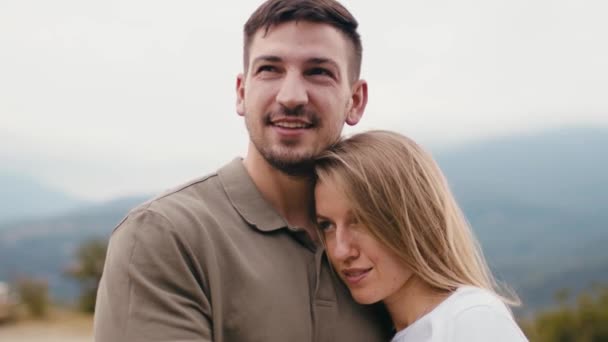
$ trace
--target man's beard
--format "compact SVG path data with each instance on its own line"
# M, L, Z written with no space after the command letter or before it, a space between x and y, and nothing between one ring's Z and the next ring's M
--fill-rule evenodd
M269 151L259 150L264 159L274 168L287 175L292 177L305 178L311 177L314 173L314 165L316 156L312 155L293 160L289 160L286 158L282 158Z
M282 156L278 153L273 152L271 148L267 149L257 145L254 140L254 144L263 157L272 167L289 176L296 177L311 177L314 172L314 166L316 155L312 152L305 155L294 158L289 158L289 156ZM265 126L271 126L273 118L278 116L293 117L306 117L311 124L310 129L318 129L320 122L317 114L313 111L309 110L303 106L299 106L291 109L282 107L276 112L270 112L266 114L263 120ZM287 150L286 154L290 153Z

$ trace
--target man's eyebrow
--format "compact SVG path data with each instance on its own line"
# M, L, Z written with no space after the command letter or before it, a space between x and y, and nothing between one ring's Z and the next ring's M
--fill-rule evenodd
M252 61L252 65L254 65L257 63L262 62L266 62L277 63L282 61L282 59L280 57L271 55L263 55L258 57L257 57Z
M335 68L339 70L339 68L338 63L337 63L333 60L328 58L318 57L315 57L308 59L306 62L310 64L329 64L333 66Z

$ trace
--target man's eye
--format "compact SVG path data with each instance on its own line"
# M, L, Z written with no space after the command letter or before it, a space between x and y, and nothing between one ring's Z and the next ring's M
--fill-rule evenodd
M333 73L330 71L324 68L313 68L308 71L309 76L310 75L313 76L317 75L333 77Z
M266 72L277 72L278 70L275 66L269 65L262 65L257 69L257 73Z
M325 220L321 220L317 222L317 225L321 231L327 231L333 228L333 224L329 221Z

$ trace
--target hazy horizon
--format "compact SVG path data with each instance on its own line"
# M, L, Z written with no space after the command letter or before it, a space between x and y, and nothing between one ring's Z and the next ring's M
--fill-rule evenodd
M178 166L183 167L182 172L185 176L179 176L172 175L173 179L157 177L150 183L135 191L121 191L105 196L92 196L86 193L82 194L72 192L44 181L44 177L40 177L33 173L21 173L17 172L9 166L0 170L0 177L9 177L22 183L32 181L32 186L41 186L50 191L54 191L70 197L75 200L86 202L91 205L133 197L152 196L160 192L179 185L188 181L195 177L199 177L216 170L223 165L221 161L215 164L211 164L203 160L194 158L193 160L183 160ZM574 135L580 138L583 133L598 137L597 133L608 138L608 125L596 126L573 125L549 128L536 131L521 132L463 141L457 143L432 145L429 144L422 146L438 157L449 157L454 153L463 150L478 149L482 146L496 144L504 140L523 139L551 136L553 140L564 132L564 137ZM224 156L226 162L243 155L236 155ZM37 160L36 163L56 163L53 159L47 160ZM72 164L86 164L86 161L71 160ZM159 162L156 166L161 168L163 163ZM584 143L577 139L576 144ZM0 162L5 158L0 155ZM202 167L197 169L197 162ZM30 162L32 167L34 166L34 162ZM65 162L61 162L65 167Z

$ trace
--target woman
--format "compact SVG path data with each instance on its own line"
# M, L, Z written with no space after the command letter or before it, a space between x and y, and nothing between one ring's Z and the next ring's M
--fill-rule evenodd
M507 305L519 304L515 296L501 295L490 273L475 239L449 188L445 179L432 157L411 140L396 133L385 131L370 131L341 141L319 157L316 167L315 206L317 223L331 263L358 303L367 304L383 301L392 319L396 332L393 342L426 341L528 341L515 322Z

